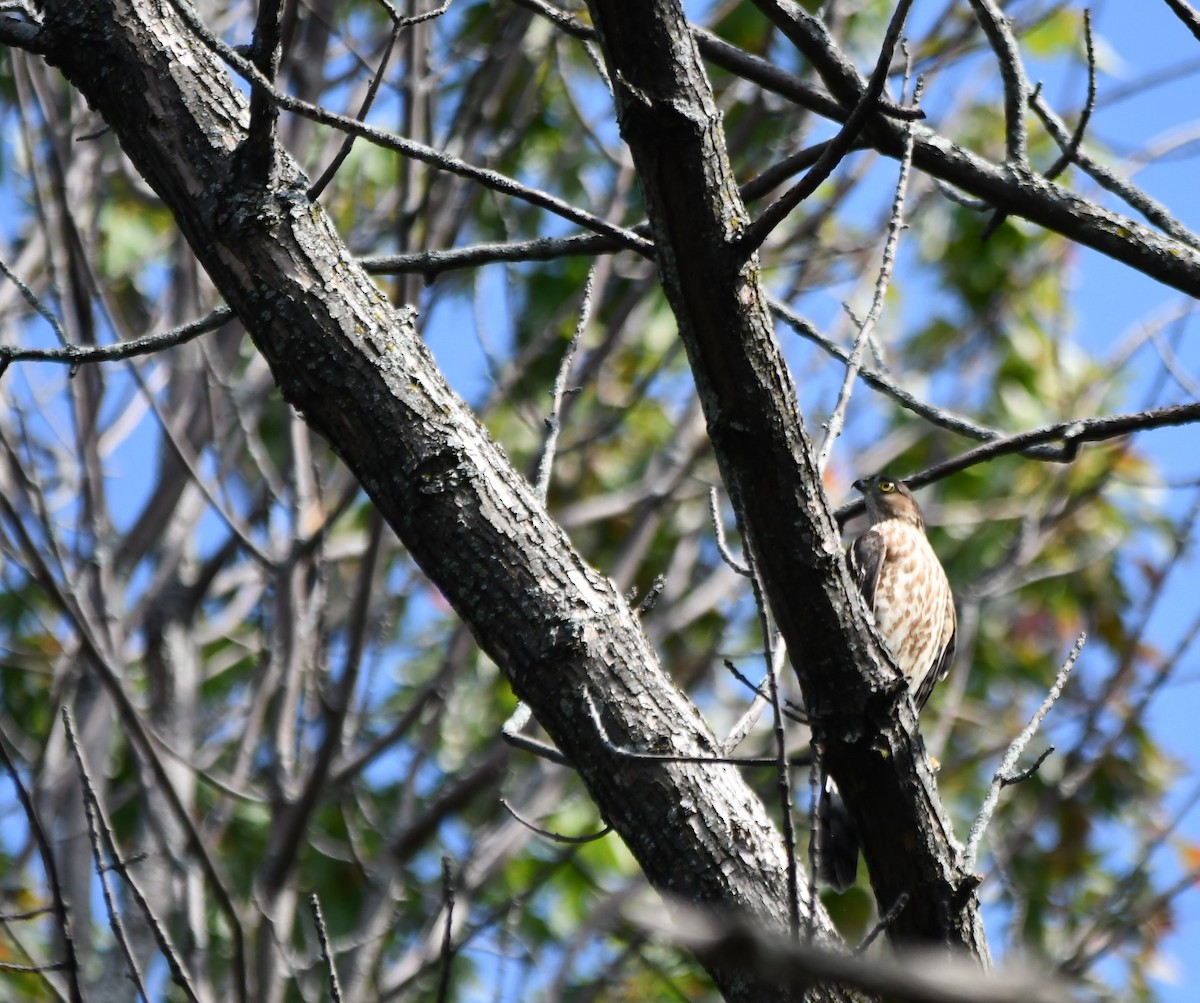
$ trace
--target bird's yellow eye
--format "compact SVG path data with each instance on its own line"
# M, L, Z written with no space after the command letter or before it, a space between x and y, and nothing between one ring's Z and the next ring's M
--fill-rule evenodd
M896 490L896 486L895 482L889 479L884 479L879 482L879 490L883 493L891 493Z

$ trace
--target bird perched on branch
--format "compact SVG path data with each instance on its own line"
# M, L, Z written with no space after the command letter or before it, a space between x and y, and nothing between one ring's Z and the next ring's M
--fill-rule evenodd
M924 707L936 683L946 676L954 656L956 617L952 594L944 569L926 538L924 518L911 491L901 482L885 475L857 480L854 485L864 496L870 526L851 546L849 556L852 575L873 614L878 631L907 682L918 712ZM840 890L855 882L859 846L846 807L832 788L821 818L821 878Z

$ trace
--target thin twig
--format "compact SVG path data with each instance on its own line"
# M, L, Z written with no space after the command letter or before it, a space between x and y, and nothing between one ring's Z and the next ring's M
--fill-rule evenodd
M517 706L502 727L502 736L505 741L516 747L562 766L570 768L572 764L567 759L557 748L524 735L520 733L532 718L532 709L523 702L518 702Z
M788 857L787 878L790 932L793 938L800 938L800 899L796 833L793 812L790 769L787 754L786 736L778 683L787 656L786 645L781 634L774 630L760 585L758 589L763 611L763 626L767 630L765 651L768 663L767 677L769 698L773 713L773 735L776 746L776 783L779 793L785 848Z
M450 857L442 856L442 884L445 915L437 997L438 1003L446 1003L449 997L452 964L454 951L452 933L455 898Z
M765 698L766 694L764 689L765 677L763 683L756 685L742 672L736 666L730 659L723 659L723 665L735 678L739 682L757 696Z
M719 553L726 564L739 575L750 578L751 573L749 568L735 557L730 550L727 542L723 523L720 517L717 490L716 486L710 486L709 493L709 504L711 520Z
M965 194L951 184L939 178L930 175L930 180L942 196L952 203L973 212L980 213L988 212L993 208L991 203L981 198Z
M1066 660L1062 666L1048 695L1021 733L1013 740L994 775L981 809L970 830L970 835L964 857L963 870L969 874L975 871L977 856L981 841L997 805L1001 790L1012 775L1018 759L1034 736L1043 720L1062 693L1072 669L1082 650L1087 636L1085 632L1080 634Z
M8 279L14 283L22 296L31 307L50 324L60 344L67 349L71 348L66 334L57 318L52 312L23 280L12 271L4 261L0 259L0 270Z
M342 994L334 957L317 893L311 893L309 901L320 946L322 960L327 969L332 1003L342 1003Z
M785 181L816 164L827 149L832 139L812 145L785 157L767 168L744 184L739 187L739 192L745 202L754 202L772 192ZM860 135L848 152L854 152L869 147Z
M1045 176L1052 180L1058 177L1072 162L1081 144L1095 106L1097 96L1095 52L1091 11L1087 9L1083 11L1086 59L1088 71L1086 100L1077 124L1067 144L1063 149L1059 157L1045 172ZM1040 88L1040 83L1030 98L1031 105Z
M902 892L883 916L879 919L866 936L852 952L855 956L863 954L878 937L882 933L888 929L900 914L909 901L910 896L908 892Z
M618 756L632 760L653 762L696 763L702 764L750 766L777 766L777 757L746 758L706 755L688 755L645 752L618 745L611 740L603 723L598 709L589 689L585 687L583 691L583 697L593 723L602 742L609 751Z
M433 249L403 254L368 256L356 260L371 274L396 274L419 273L430 283L443 272L500 262L546 261L578 256L593 257L602 254L612 254L626 248L624 244L609 237L589 232L562 237L540 237L500 243L487 243L440 250Z
M67 997L70 1003L82 1003L83 999L79 982L78 962L70 915L62 893L63 887L49 839L27 789L22 781L8 752L7 736L0 734L0 758L13 784L38 850L50 892L55 919L65 959L55 967L67 975Z
M817 456L818 471L825 471L833 445L842 430L849 401L861 367L864 350L881 315L895 260L899 237L904 228L903 211L914 148L912 122L905 129L905 141L879 272L876 280L873 300L868 313L859 327L845 372L834 410L829 419ZM922 81L919 77L914 88L913 105L919 107Z
M0 972L15 974L36 974L43 975L48 972L56 972L65 969L65 962L51 962L43 964L26 965L7 962L0 962Z
M74 368L85 364L123 360L137 356L150 354L188 342L200 335L215 330L233 318L233 311L226 307L220 307L205 317L171 329L134 340L99 346L84 346L66 345L60 349L39 349L0 345L0 367L19 361L40 361L67 365Z
M811 945L815 936L815 924L818 876L821 872L823 843L822 837L823 827L821 823L822 797L825 785L825 776L815 730L810 731L809 743L812 755L812 761L809 771L809 831L807 887L808 904L806 934L806 943Z
M1030 767L1017 773L1005 776L1001 778L1002 787L1014 786L1024 782L1033 777L1044 763L1055 750L1054 746L1050 745L1038 756Z
M1187 373L1179 359L1168 342L1163 336L1160 330L1156 328L1150 335L1150 341L1159 356L1165 371L1181 389L1195 399L1200 401L1200 384Z
M500 804L516 821L526 828L551 841L567 845L580 845L598 841L612 832L611 826L606 825L600 830L594 833L578 836L569 836L541 827L525 818L505 799L501 797Z
M652 610L665 589L667 580L664 574L656 575L646 593L637 604L633 612L640 617L644 616Z
M538 498L544 505L547 498L552 467L561 427L561 414L564 397L568 391L566 384L577 348L591 315L595 275L597 266L593 264L588 270L578 319L573 335L564 352L551 392L552 405L550 413L545 420L546 434L537 474L535 489Z
M149 1003L149 996L137 960L134 955L122 917L117 907L108 875L110 869L104 865L104 848L100 831L102 824L98 816L98 797L90 777L68 708L63 705L61 713L67 740L75 759L81 785L90 845L103 899L109 920L109 927L125 960L129 976L133 982L141 999ZM106 834L115 859L117 859L110 829Z
M0 913L0 922L7 923L12 923L25 921L38 918L46 915L54 913L54 905L49 905L16 912L6 912Z
M359 120L365 120L376 97L401 31L401 25L394 21L392 29L366 93L355 117ZM350 153L357 138L353 135L346 135L337 152L315 182L309 186L307 194L310 201L316 201L332 180ZM442 7L448 6L449 0Z
M764 693L761 684L757 688L726 660L724 664L743 682L754 691L755 696L747 710L733 727L721 745L722 751L726 754L730 754L738 747L761 716L762 712L770 703L769 697Z

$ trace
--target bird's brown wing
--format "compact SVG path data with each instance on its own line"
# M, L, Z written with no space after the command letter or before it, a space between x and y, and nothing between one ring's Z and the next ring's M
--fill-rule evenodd
M868 530L856 539L850 550L850 559L851 570L857 586L864 598L869 609L874 611L877 586L886 553L886 544L882 534L874 530Z
M956 636L957 630L956 613L952 597L947 589L944 594L944 601L947 608L948 634L942 649L926 676L921 680L914 698L918 713L922 710L936 684L945 678L951 669L956 648Z
M956 645L956 630L951 632L949 639L935 664L921 682L914 696L914 703L919 714L929 698L936 684L946 677L953 662Z

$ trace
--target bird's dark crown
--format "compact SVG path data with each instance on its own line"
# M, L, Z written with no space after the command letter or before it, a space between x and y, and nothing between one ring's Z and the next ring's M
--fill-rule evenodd
M910 489L901 481L886 474L879 474L869 478L863 478L855 481L853 486L863 494L871 524L891 519L896 519L911 523L924 531L925 523L919 507Z

